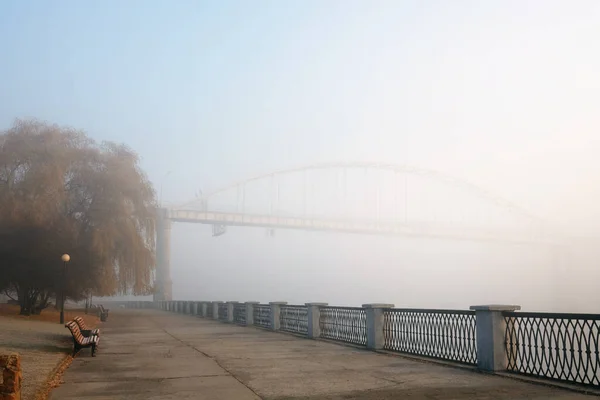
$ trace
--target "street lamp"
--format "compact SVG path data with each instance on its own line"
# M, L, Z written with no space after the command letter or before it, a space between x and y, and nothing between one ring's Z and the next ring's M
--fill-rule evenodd
M67 264L70 260L70 258L69 254L64 253L61 257L62 262L63 260L62 287L61 300L60 323L60 324L64 324L64 305L65 301L66 283L66 278Z

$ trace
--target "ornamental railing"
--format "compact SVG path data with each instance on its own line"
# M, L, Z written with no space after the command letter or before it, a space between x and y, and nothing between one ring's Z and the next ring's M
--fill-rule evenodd
M246 323L246 306L244 303L234 304L234 321L235 323L245 325Z
M600 387L600 315L594 314L528 313L524 312L503 312L506 325L506 353L508 360L508 370L516 373L584 385Z
M258 304L253 306L253 316L254 324L262 327L269 328L271 327L271 305L262 305Z
M383 311L384 315L383 333L384 337L384 349L392 351L417 355L470 364L477 364L476 329L475 311L452 310L394 309L388 309Z
M280 307L280 330L306 335L308 334L308 310L306 306L285 305Z
M320 325L321 337L328 339L346 342L359 345L366 346L367 342L366 311L364 308L356 307L332 307L329 306L320 308L320 317L319 321Z
M223 321L227 321L228 319L228 307L227 303L219 303L218 306L218 319Z

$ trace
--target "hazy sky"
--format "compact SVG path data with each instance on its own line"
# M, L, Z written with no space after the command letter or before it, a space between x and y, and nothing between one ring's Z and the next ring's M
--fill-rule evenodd
M143 166L158 189L164 184L164 200L173 204L190 200L199 187L205 191L257 173L298 165L326 161L370 160L428 167L473 181L524 206L543 217L572 226L584 226L593 231L600 221L600 133L600 2L594 0L484 1L354 1L350 0L264 1L27 1L7 0L0 2L0 127L8 127L15 117L32 117L84 129L95 138L123 141L141 153Z

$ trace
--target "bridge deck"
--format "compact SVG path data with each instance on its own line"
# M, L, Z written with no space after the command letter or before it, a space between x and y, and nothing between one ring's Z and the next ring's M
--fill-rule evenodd
M66 399L145 399L240 399L520 399L566 399L591 398L581 394L486 374L362 350L322 341L315 341L284 334L226 324L153 310L112 310L109 321L102 326L101 347L95 359L85 350L76 358L64 376L64 383L52 393L51 400Z

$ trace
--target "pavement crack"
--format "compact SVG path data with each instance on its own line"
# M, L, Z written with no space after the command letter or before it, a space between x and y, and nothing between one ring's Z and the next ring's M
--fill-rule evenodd
M235 379L241 384L249 390L261 400L263 399L256 391L242 381L228 369L221 364L216 358L180 339L171 333L161 326L158 327L168 335L182 344L192 349L208 358L212 360L222 369Z

